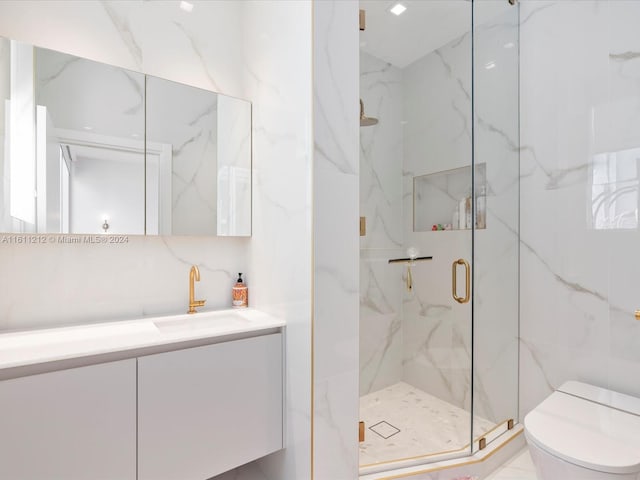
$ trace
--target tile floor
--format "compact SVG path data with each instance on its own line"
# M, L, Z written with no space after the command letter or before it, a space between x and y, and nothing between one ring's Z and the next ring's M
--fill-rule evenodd
M460 449L469 444L469 436L470 416L468 411L457 407L426 393L404 382L400 382L382 390L365 395L360 400L360 420L365 421L365 441L360 444L360 466L423 455ZM478 435L492 428L494 424L487 420L476 418L474 428Z
M510 460L489 476L484 479L486 480L537 480L537 478L533 464L527 448L525 448L517 454Z

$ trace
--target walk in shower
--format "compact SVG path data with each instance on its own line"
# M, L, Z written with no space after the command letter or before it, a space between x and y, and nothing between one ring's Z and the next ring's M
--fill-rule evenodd
M468 455L505 432L518 417L518 240L519 216L518 59L518 4L508 0L440 0L399 2L407 9L397 16L393 2L360 0L367 27L360 33L360 83L361 111L378 122L364 122L360 130L360 194L361 226L360 277L360 414L361 425L360 466L362 473Z

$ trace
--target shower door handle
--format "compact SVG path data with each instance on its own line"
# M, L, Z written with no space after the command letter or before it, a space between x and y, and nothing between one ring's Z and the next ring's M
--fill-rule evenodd
M455 301L461 304L467 303L470 299L470 265L465 259L459 259L454 261L452 265L452 295ZM460 298L457 294L457 265L464 265L465 271L465 296Z

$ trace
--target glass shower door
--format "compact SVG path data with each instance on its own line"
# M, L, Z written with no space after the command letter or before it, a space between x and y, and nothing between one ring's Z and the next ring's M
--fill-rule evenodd
M477 170L484 171L484 179L476 181L476 196L478 216L484 209L484 228L474 230L474 254L473 317L474 321L473 368L473 424L474 451L481 447L480 442L488 444L509 429L518 418L518 406L519 220L519 6L504 0L475 0L473 4L474 12L474 157Z
M482 175L473 169L472 36L472 3L465 0L437 0L411 3L405 12L395 16L384 2L362 0L359 7L365 11L367 28L361 33L360 92L362 104L360 176L361 208L364 227L361 239L360 370L361 411L364 439L360 444L361 473L467 455L471 453L472 395L472 234L476 222L474 178Z

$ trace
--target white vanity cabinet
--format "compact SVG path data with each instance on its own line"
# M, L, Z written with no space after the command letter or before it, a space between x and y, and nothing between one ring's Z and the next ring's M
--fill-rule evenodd
M124 360L63 370L0 381L0 478L9 480L136 480L136 359Z
M282 333L274 333L260 336L146 356L138 358L138 480L203 480L283 448L283 416Z

